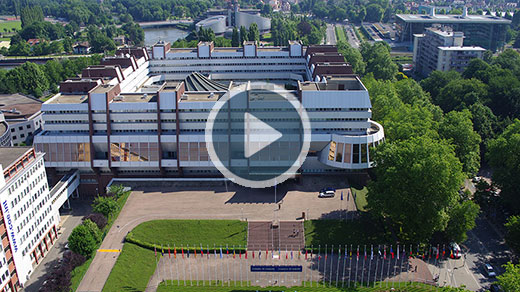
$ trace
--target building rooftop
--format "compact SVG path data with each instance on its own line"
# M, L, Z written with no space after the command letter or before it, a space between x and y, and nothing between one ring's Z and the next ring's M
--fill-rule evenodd
M0 136L1 136L7 131L7 127L8 125L5 121L1 121L0 119Z
M88 94L66 94L59 93L55 96L46 102L49 104L69 104L86 103L88 100Z
M499 17L490 15L469 15L465 16L459 15L430 15L408 14L396 14L396 17L406 22L417 23L478 23L501 24L509 24L512 22L504 18Z
M157 102L157 93L125 93L117 96L112 99L111 103L138 103Z
M92 90L91 93L97 94L101 93L105 93L108 92L113 89L116 85L108 84L101 84Z
M485 51L485 49L481 47L475 46L448 46L446 47L442 46L437 48L441 49L439 50L450 51Z
M226 93L224 92L214 92L216 93L210 92L185 92L181 97L180 102L187 101L215 101L219 100L221 96L222 96Z
M203 75L197 72L194 72L185 78L184 82L186 87L186 91L201 91L210 92L227 91L229 88L224 85L209 79Z
M32 147L0 147L0 166L1 164L4 170L8 168L9 166L15 162L28 151L32 149Z
M313 82L309 81L303 82L299 82L299 86L300 90L305 91L355 91L366 90L366 89L361 82L357 76L349 75L351 76L325 76L326 82Z
M28 118L37 113L41 110L41 106L43 102L37 99L27 96L19 94L0 94L0 110L4 115L6 120L15 119L21 119Z

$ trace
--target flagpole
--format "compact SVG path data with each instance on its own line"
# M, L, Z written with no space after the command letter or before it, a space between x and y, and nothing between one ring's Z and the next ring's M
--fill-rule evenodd
M176 246L174 243L174 258L176 267L177 281L179 287L180 285L180 277L179 272L178 263L176 259Z
M367 279L367 283L366 287L368 288L370 285L371 266L371 264L373 260L373 245L371 245L371 254L369 264L368 275Z
M328 245L326 243L325 250L325 254L323 268L324 266L323 277L323 285L325 288L326 284L326 276L327 258L328 258L327 253L328 249Z
M382 288L383 277L384 271L384 265L386 258L385 260L386 256L386 245L383 245L383 257L381 267L380 281L379 284L380 288Z
M224 278L225 280L224 272L225 274L224 269L224 267L222 251L222 245L220 245L220 256L221 270L222 280L221 285L223 288L224 284Z
M196 246L194 246L194 257L195 265L194 263L195 268L196 280L196 285L198 288L199 284L199 277L197 261L196 258L197 260L197 253Z
M380 246L379 243L377 248L378 252L376 258L376 266L375 270L374 275L373 287L375 288L377 280L377 276L378 266L379 259L381 254L380 253Z
M287 285L287 274L289 273L285 272L284 275L285 273L284 277L285 276L284 282L286 282L283 284ZM288 253L287 244L286 247L286 261L288 261ZM287 264L286 262L285 264Z
M350 250L349 267L349 274L348 279L349 277L348 286L350 289L351 281L351 273L352 257L352 243L350 246Z
M311 249L310 264L310 285L312 289L313 279L313 273L312 264L313 260L312 259L313 249L313 245L311 245Z
M359 262L359 244L356 251L356 277L354 279L354 287L357 287L357 278Z
M334 257L333 258L334 245L332 245L331 250L330 263L331 261L330 268L329 285L330 286L331 286L333 265L333 261Z
M397 245L397 258L394 262L394 269L392 277L395 277L396 272L397 264L396 264L399 259L399 245ZM395 281L396 280L392 281L392 288L394 288Z
M386 288L388 288L389 284L390 267L390 265L392 260L392 256L393 257L391 253L390 256L388 263L387 275L386 284ZM392 246L389 247L392 249Z
M364 245L364 256L362 269L361 273L362 271L361 281L360 285L362 288L364 281L364 275L365 263L367 256L366 249L366 245Z
M338 256L336 272L336 277L335 286L338 287L339 276L339 272L341 259L341 244L339 247Z
M186 288L186 263L184 257L183 248L181 244L182 251L183 267L184 265L183 270L183 279L184 285Z
M319 283L320 281L319 276L320 278L320 273L319 266L320 268L321 254L320 256L321 250L321 245L319 245L318 258L318 276L317 287L319 287Z
M345 253L343 259L343 270L342 279L342 283L341 287L343 288L344 287L345 277L346 257L347 259L347 245L344 246L345 250Z

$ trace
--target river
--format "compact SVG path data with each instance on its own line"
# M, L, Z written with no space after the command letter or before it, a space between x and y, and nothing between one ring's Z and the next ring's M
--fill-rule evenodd
M172 43L178 39L186 37L189 33L185 31L172 27L164 27L160 28L150 28L144 29L145 35L145 45L150 46L154 45L157 41L161 40L166 41Z

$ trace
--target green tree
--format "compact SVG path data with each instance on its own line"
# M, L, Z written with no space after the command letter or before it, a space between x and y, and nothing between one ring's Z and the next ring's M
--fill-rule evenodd
M486 85L482 81L472 78L474 79L457 79L450 81L447 85L442 88L437 96L432 98L434 104L438 105L446 112L465 109L477 102L481 101L486 97L488 93Z
M84 224L81 224L73 229L68 239L69 248L74 252L78 254L82 255L86 257L90 257L97 248L99 243L96 237L92 232L91 229Z
M506 241L509 246L517 252L520 251L520 216L512 216L510 217L509 217L507 222L505 225L506 229L507 227Z
M481 138L478 133L473 130L473 125L471 113L467 110L460 111L462 112L452 111L446 114L439 127L439 132L440 136L450 142L454 147L455 153L463 165L463 171L469 176L476 174L480 167L480 146Z
M390 54L390 49L389 45L383 42L377 42L372 45L366 42L361 45L360 50L364 60L367 64L366 69L366 73L372 73L376 79L393 80L398 71L398 65L392 61Z
M40 67L40 66L32 62L27 62L22 65L11 70L6 74L4 82L5 82L10 86L8 86L10 93L19 92L26 94L30 94L39 97L49 88L49 83L44 71Z
M384 9L378 4L374 3L369 5L366 7L366 21L371 22L379 22L382 20L384 12L385 12Z
M505 292L509 292L520 291L520 264L515 265L509 262L504 265L505 271L502 275L497 276L497 282L502 288Z
M240 36L237 28L235 27L233 28L232 37L232 47L240 47Z
M430 93L432 100L436 100L439 94L441 89L445 87L449 82L453 80L460 79L461 77L460 73L452 70L447 72L439 71L433 71L428 78L423 79L420 83L421 87L426 91Z
M20 16L22 24L21 23L22 28L23 28L35 22L40 22L44 20L44 18L43 11L41 6L32 6L27 5L21 10L21 14Z
M130 23L126 23L120 28L123 30L124 34L134 45L138 46L142 46L144 42L144 31L139 24L132 22L128 22Z
M480 101L468 107L472 115L472 118L475 131L479 134L483 141L485 142L490 139L495 137L495 130L498 124L498 120L497 118L489 107L484 105Z
M248 41L248 36L247 29L243 26L241 26L240 29L240 45L243 46L243 43L246 41Z
M110 218L111 215L118 209L118 205L114 198L112 197L105 197L99 196L94 200L93 205L93 212L95 213L99 213L103 214L106 218Z
M353 68L354 73L358 74L363 75L365 71L366 64L363 60L363 58L359 50L353 48L347 43L349 42L342 41L338 41L337 46L339 53L341 53L344 57L346 62L352 65L352 70Z
M90 233L96 241L96 242L100 243L102 239L102 235L101 231L96 223L95 223L89 219L85 219L82 224L85 226L86 226Z
M515 119L513 123L506 128L504 132L495 139L489 141L487 148L486 157L493 170L493 181L501 190L500 194L503 199L505 199L509 207L516 210L520 210L520 175L518 175L520 172L520 120Z
M91 35L89 33L89 43L91 47L92 52L95 53L103 53L108 51L112 51L116 49L116 46L113 40L108 37L102 33L100 32L96 32Z
M110 194L117 198L118 198L125 192L125 188L123 185L119 184L114 184L109 187L108 192Z
M374 150L375 174L376 179L369 183L367 196L368 208L372 213L388 219L395 225L401 239L416 242L424 242L430 239L434 232L445 230L449 219L449 207L457 203L458 191L464 177L462 173L462 165L456 157L451 146L442 140L436 140L422 136L394 142L386 142ZM410 210L417 210L417 212L410 212Z
M479 206L472 201L467 200L460 203L456 204L449 209L448 213L450 218L446 227L445 232L448 238L453 241L458 242L464 242L467 238L467 234L465 234L476 226L475 219L477 218L479 211Z
M259 33L258 26L256 23L252 23L249 28L248 37L249 41L259 41Z

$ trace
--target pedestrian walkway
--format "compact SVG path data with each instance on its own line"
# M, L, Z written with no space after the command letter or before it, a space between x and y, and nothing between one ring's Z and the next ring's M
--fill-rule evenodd
M282 249L297 250L301 249L305 246L304 229L303 221L281 221L277 224L270 221L252 221L248 223L248 250L277 250Z

